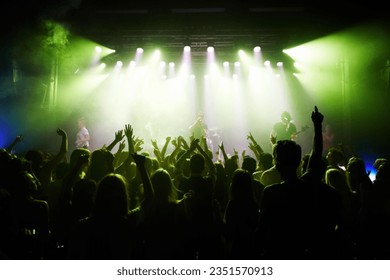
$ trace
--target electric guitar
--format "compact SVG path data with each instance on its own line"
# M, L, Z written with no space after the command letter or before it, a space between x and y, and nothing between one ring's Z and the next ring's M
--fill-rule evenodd
M300 128L302 129L296 132L291 135L291 140L295 140L299 134L307 130L309 127L310 126L306 125Z

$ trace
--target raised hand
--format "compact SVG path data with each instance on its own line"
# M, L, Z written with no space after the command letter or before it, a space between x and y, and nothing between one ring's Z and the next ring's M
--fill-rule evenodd
M66 132L62 129L61 128L57 128L56 133L60 136L66 136Z
M199 142L200 140L196 138L193 138L191 141L189 149L193 151L199 146Z
M276 144L277 138L273 135L270 136L270 141L272 144Z
M247 136L247 140L250 140L255 146L256 142L251 132L249 132Z
M126 145L124 140L120 142L118 148L118 152L119 152L123 151Z
M160 149L158 147L157 140L155 140L151 139L151 143L155 150L156 149Z
M221 148L221 151L224 151L225 147L224 149L224 145L222 141L221 142L219 146L218 146L220 150Z
M144 144L144 140L142 138L136 137L133 142L134 142L134 151L137 152L141 151L143 149L142 145Z
M125 127L124 132L126 136L128 143L129 149L129 153L134 153L134 140L133 129L131 125L130 124L126 124Z
M21 142L23 139L22 135L17 135L14 140L15 142L16 143Z
M317 106L316 105L313 112L312 110L311 118L314 124L322 124L324 117L318 110Z
M171 140L172 145L177 148L180 143L179 141L181 141L179 139L175 140L177 139L175 138Z
M121 141L123 140L121 139L123 139L125 135L123 134L123 130L119 130L115 132L115 142L117 142L117 143Z

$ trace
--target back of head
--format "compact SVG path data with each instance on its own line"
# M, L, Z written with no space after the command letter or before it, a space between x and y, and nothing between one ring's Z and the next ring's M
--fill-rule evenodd
M379 167L383 164L388 162L389 161L385 158L377 158L374 163L373 166L377 171Z
M337 190L342 193L350 193L350 189L347 183L345 175L338 169L334 168L328 168L325 174L325 183L331 186Z
M231 185L231 194L232 198L239 199L248 199L251 197L252 193L252 177L250 173L246 170L242 169L236 169L233 173Z
M73 169L73 168L78 160L79 157L83 155L90 155L91 153L88 149L82 148L75 148L77 149L73 150L70 156L69 165L69 170Z
M276 167L280 173L287 172L295 173L300 164L302 155L302 150L299 144L294 141L290 140L279 140L276 144L274 151L274 155Z
M204 157L200 154L198 153L196 153L192 155L190 159L190 167L191 173L202 173L205 168L205 161Z
M272 167L273 165L273 157L271 153L261 153L259 156L259 160L263 170L266 170Z
M328 152L326 157L329 165L335 166L343 163L344 159L344 156L343 151L335 147L332 147L328 149Z
M128 203L127 182L123 176L118 174L110 173L103 177L103 179L99 182L96 193L95 204L93 210L93 216L103 216L107 217L114 216L122 216L127 215L128 211Z
M243 160L242 165L242 169L247 170L249 173L253 174L255 171L257 167L257 163L256 159L248 155L246 155Z
M176 193L173 185L172 182L170 174L165 169L161 168L159 168L159 169L155 171L151 177L151 181L154 191L156 200L159 201L172 201L176 200Z
M44 156L42 151L36 150L29 150L25 155L25 159L31 162L32 164L33 169L35 169L41 166L44 160Z
M359 174L366 173L365 164L364 160L360 158L356 157L352 157L348 160L347 169L347 170L349 174Z
M232 155L232 156L228 158L225 162L225 170L228 176L232 176L235 170L239 168L238 160L238 156L236 155Z
M386 182L389 183L390 181L390 163L386 162L381 164L377 169L377 172L375 178L376 181Z
M114 168L113 163L114 157L112 153L108 150L103 148L102 149L98 149L92 152L90 160L89 173L89 177L97 182L98 182L106 175L110 173L114 172Z

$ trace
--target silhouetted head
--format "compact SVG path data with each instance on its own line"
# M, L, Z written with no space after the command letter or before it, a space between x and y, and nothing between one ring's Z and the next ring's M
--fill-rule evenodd
M259 161L262 167L262 170L266 170L272 167L273 165L273 157L271 153L261 153L259 156Z
M294 141L290 140L278 140L274 149L274 159L277 170L278 170L283 178L285 175L289 175L296 174L297 169L300 164L302 155L302 151L301 146Z
M36 170L43 164L44 160L44 155L42 151L38 150L29 150L25 155L25 159L31 162L34 171L35 170Z
M164 168L160 168L155 171L151 177L151 181L154 191L156 200L159 201L175 201L176 199L176 191L173 185L171 177L167 170L163 169Z
M202 173L205 167L205 161L204 157L200 154L196 153L192 155L190 159L190 167L191 173Z
M237 169L233 172L232 179L230 189L231 193L231 197L235 199L250 199L253 194L252 191L252 179L251 172L250 174L247 170L241 169Z
M127 183L126 178L119 174L110 173L103 177L103 179L99 182L96 193L95 204L93 208L93 216L103 216L107 217L118 216L123 216L127 215L128 211L128 202Z
M326 158L327 160L329 165L335 166L340 165L344 165L344 156L343 152L339 149L335 147L330 147L332 148L329 148Z
M98 149L94 151L91 153L89 171L88 169L89 174L89 178L90 178L98 182L106 175L114 172L114 168L113 163L114 157L112 153L108 150L103 148L102 149Z
M83 148L78 148L74 150L73 150L70 156L69 165L69 170L72 170L77 162L79 157L84 156L90 156L91 152L87 149Z
M390 182L390 163L388 163L387 161L383 163L378 167L376 175L375 180L386 182Z
M242 165L242 169L246 170L251 174L253 174L255 171L257 167L257 163L256 159L248 155L246 155L243 160Z

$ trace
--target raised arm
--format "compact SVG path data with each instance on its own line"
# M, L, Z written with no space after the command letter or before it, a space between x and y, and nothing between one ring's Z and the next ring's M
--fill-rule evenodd
M66 154L67 156L68 148L68 138L67 134L63 129L59 128L55 131L60 137L61 135L61 143L60 148L57 154L48 162L47 163L44 168L45 168L44 172L47 173L47 176L51 176L51 173L58 164L65 159L67 162Z
M17 135L11 144L7 147L6 148L6 149L10 154L11 152L16 145L23 140L22 136L21 135Z
M219 146L219 148L221 151L223 155L224 161L225 163L228 159L228 157L225 150L223 142L221 142Z
M121 138L121 139L125 136L126 136L128 144L128 154L126 158L115 170L116 173L119 173L123 175L127 172L125 171L131 169L130 165L134 158L130 155L134 153L135 153L134 146L134 142L133 129L130 124L126 124L124 130L120 130L121 132L117 131L116 138Z
M195 141L194 144L197 149L204 158L207 165L209 169L209 176L215 177L216 172L214 163L213 163L212 159L209 155L201 146L198 141Z
M249 142L248 147L252 150L256 157L259 162L260 156L261 154L265 152L264 151L263 149L257 142L254 138L251 132L249 132L247 136L247 140L251 141Z
M316 161L317 163L321 160L323 148L322 128L322 124L324 117L318 110L317 106L315 106L314 110L311 114L311 118L313 123L314 129L314 133L312 149L310 155L308 166L308 168L313 167L313 165Z
M115 132L115 136L114 140L105 148L109 151L113 151L112 150L116 144L120 143L124 137L123 130L119 130Z
M122 153L126 145L124 140L120 142L119 143L117 152L114 155L114 160L113 164L116 169L121 164L123 163L122 157Z

